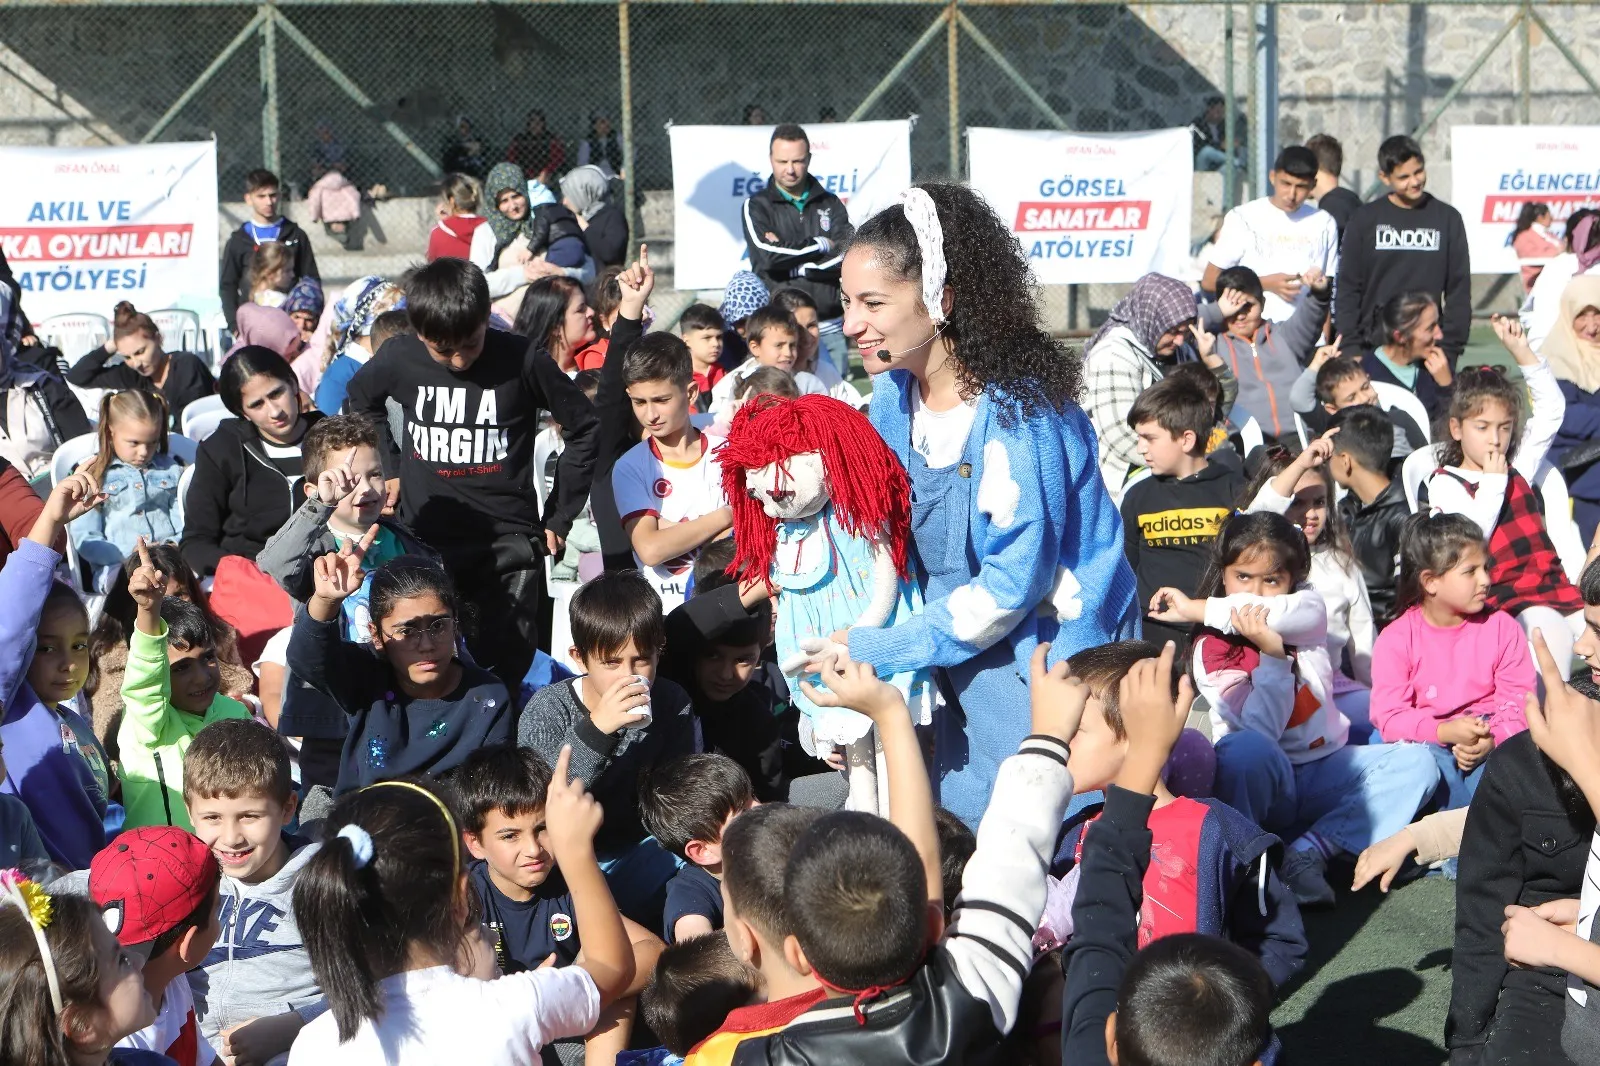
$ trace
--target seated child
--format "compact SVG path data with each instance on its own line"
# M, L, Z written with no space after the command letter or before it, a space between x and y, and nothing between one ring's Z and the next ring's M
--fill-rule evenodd
M114 578L91 636L90 652L92 667L83 691L92 703L91 725L112 759L119 760L118 736L124 711L122 685L126 675L130 634L134 632L138 606L128 590L129 581L141 561L135 545ZM255 686L251 670L240 662L237 630L217 616L200 581L175 542L147 543L145 547L156 569L167 578L166 594L189 602L200 608L213 632L221 677L220 692L242 702Z
M714 388L711 407L713 413L722 414L727 408L732 398L732 390L737 381L762 366L773 367L791 372L801 394L828 393L827 389L816 376L797 367L800 329L789 311L769 305L752 312L745 323L743 334L750 350L750 357L726 375Z
M791 372L775 367L761 367L734 382L730 403L715 418L710 429L714 435L726 437L734 415L746 404L760 396L771 395L792 399L802 395Z
M686 593L686 576L700 547L730 530L733 517L723 492L722 469L713 456L723 439L697 430L690 419L697 390L693 377L693 363L686 344L669 334L656 332L635 343L623 356L623 381L631 407L647 438L618 458L612 473L612 488L623 528L629 535L639 567L655 582L667 610L680 605Z
M257 566L299 603L311 599L315 585L313 570L318 559L360 539L376 524L377 532L362 564L369 572L402 555L431 555L432 551L394 518L383 516L386 494L377 427L365 415L347 414L324 418L307 431L301 443L305 500L256 557ZM357 622L358 610L366 607L368 597L363 590L346 601L347 638L366 643L365 627Z
M860 409L865 401L860 392L842 376L831 359L818 359L821 347L818 307L811 296L798 288L787 287L776 290L771 296L770 305L788 311L793 317L798 328L798 353L794 370L815 375L831 396Z
M24 802L50 859L72 869L84 869L106 840L112 778L106 753L89 725L72 706L90 670L88 613L77 592L52 576L62 557L50 546L60 541L63 527L105 500L89 475L80 473L61 480L53 489L30 532L6 558L0 576L0 740L7 766L0 791Z
M687 1066L716 1066L733 1061L738 1046L786 1024L823 999L827 992L812 973L797 971L786 956L785 946L791 932L784 910L786 861L800 835L823 815L820 810L774 803L754 806L730 822L721 839L725 873L722 885L725 936L734 956L758 974L759 1000L728 1012L723 1021L685 1056Z
M1331 421L1333 451L1327 465L1335 483L1347 491L1338 504L1339 513L1350 534L1351 548L1365 584L1375 624L1380 628L1390 621L1394 612L1402 526L1412 513L1400 480L1389 477L1389 456L1394 425L1377 406L1358 405L1341 410Z
M1128 754L1107 793L1104 813L1086 832L1073 920L1079 932L1063 952L1065 983L1061 1060L1074 1066L1138 1063L1165 1066L1205 1063L1215 1066L1260 1066L1271 1041L1270 1015L1274 998L1273 981L1256 957L1238 945L1217 937L1191 933L1176 934L1138 948L1148 866L1153 865L1151 830L1147 828L1165 762L1184 726L1185 714L1176 712L1170 694L1170 667L1149 668L1146 663L1122 683L1119 701L1129 736Z
M1286 440L1296 440L1296 428L1288 406L1292 387L1317 348L1332 297L1333 282L1314 267L1299 275L1305 291L1288 320L1270 324L1261 314L1265 297L1258 273L1243 265L1223 269L1216 277L1217 301L1199 305L1200 327L1217 334L1216 351L1239 381L1239 393L1233 419L1241 423L1253 416L1267 437Z
M618 317L622 294L617 279L622 270L621 266L614 266L601 271L589 286L587 301L593 316L595 339L572 354L578 372L597 371L603 366L608 354L610 330Z
M601 553L602 545L591 502L586 503L581 513L574 519L558 561L553 563L549 576L552 581L579 581L583 556ZM545 468L534 475L545 479L547 498L555 494L556 472L560 456L565 448L560 426L552 421L556 434L555 449L546 460ZM586 398L593 402L598 392L600 381L600 370L584 370L577 373L572 380Z
M540 689L525 706L517 722L516 743L534 749L550 763L570 745L572 771L600 802L607 816L595 843L600 857L609 864L630 856L641 862L650 857L639 848L647 834L639 818L637 783L643 770L698 748L694 719L687 694L673 682L655 676L665 634L660 600L651 582L635 571L607 572L581 587L571 600L572 658L581 664L586 674ZM648 903L672 875L675 864L668 860L632 875L628 895L638 901L624 908L653 922L660 909Z
M1379 636L1374 653L1371 721L1386 742L1410 741L1432 752L1448 791L1446 809L1467 806L1480 781L1484 763L1495 747L1528 727L1523 710L1524 695L1535 690L1535 678L1525 636L1508 614L1485 607L1490 581L1480 529L1465 515L1414 515L1407 523L1401 538L1402 567L1395 619Z
M292 1047L288 1066L319 1066L328 1062L534 1063L541 1048L556 1039L587 1034L634 980L634 962L624 925L594 855L593 836L603 817L597 802L569 780L568 754L556 762L544 805L549 847L573 895L572 923L584 945L583 958L570 966L537 968L491 980L480 979L462 947L479 922L459 893L469 859L455 813L445 798L426 782L386 780L339 798L328 817L326 842L303 869L294 892L295 910L315 973L327 995L330 1011L306 1025ZM389 917L380 923L366 919L372 913Z
M1149 605L1157 589L1170 586L1192 594L1221 524L1231 513L1243 487L1242 475L1233 467L1208 462L1204 450L1215 421L1215 407L1199 389L1181 380L1166 377L1139 394L1126 419L1136 436L1138 453L1151 475L1126 487L1121 504L1126 555L1138 581L1138 603ZM1154 641L1174 640L1181 654L1188 641L1187 630L1145 620L1145 636Z
M0 1052L8 1062L91 1064L109 1066L172 1066L170 1058L112 1046L151 1024L156 1014L138 960L125 954L94 903L83 896L59 891L52 894L14 869L0 873L0 976L8 995L0 1013Z
M266 240L256 246L249 260L249 288L250 302L270 308L280 308L286 303L288 294L296 280L295 253L287 244L276 240Z
M655 1033L670 1054L682 1057L721 1026L729 1013L758 999L761 975L735 956L725 933L719 932L688 939L665 949L658 960L651 981L640 995L640 1011L650 1030Z
M581 268L588 256L582 228L573 212L561 202L546 202L530 208L531 224L525 231L528 239L527 249L530 257L543 256L548 263L564 268Z
M721 363L724 368L738 367L750 357L750 350L747 338L747 325L749 317L757 310L766 306L770 299L770 293L761 278L748 270L740 270L733 274L724 290L723 298L717 310L725 325Z
M1179 363L1167 371L1163 380L1184 381L1198 388L1212 405L1214 413L1214 421L1207 438L1201 446L1209 461L1223 463L1242 471L1243 464L1240 452L1242 441L1236 444L1233 438L1238 435L1238 430L1228 415L1238 391L1237 380L1225 363L1212 367L1202 362Z
M873 719L886 756L889 819L856 811L822 814L799 834L783 873L784 954L818 991L795 998L811 1000L799 1015L770 1021L767 1034L748 1037L760 1046L740 1052L770 1063L837 1061L969 1062L995 1046L1015 1022L1022 985L1032 959L1033 921L1046 899L1045 868L1072 789L1065 761L1088 693L1061 665L1046 673L1044 647L1033 658L1031 734L1001 767L949 930L943 930L941 875L930 782L904 700L895 688L876 678L870 665L839 660L818 664L827 692L807 686L806 695L820 704L851 707ZM851 885L851 899L841 898L838 885Z
M503 744L479 749L447 775L454 806L460 813L464 841L474 860L468 872L478 901L480 916L494 936L493 949L501 974L518 973L545 965L568 966L583 960L581 932L573 927L574 900L550 850L544 810L551 780L551 769L536 752ZM618 1005L632 1006L632 998L644 987L664 945L656 936L624 917L623 922L633 954L634 976ZM591 1040L589 1051L599 1056L608 1048L612 1058L626 1047L631 1030L631 1009L619 1019L606 1011Z
M297 812L288 747L271 729L254 721L228 719L208 725L195 736L184 757L184 803L196 835L221 866L219 940L188 977L202 1036L224 1055L264 1062L288 1051L301 1027L325 1008L291 904L295 879L320 846L288 833Z
M142 538L137 545L139 565L129 580L129 592L138 608L122 690L125 713L117 735L128 827L163 825L192 829L183 800L183 759L191 741L206 726L221 719L251 717L248 708L219 692L221 678L216 649L217 638L203 610L186 600L166 595L167 577L155 567Z
M1157 620L1198 624L1191 669L1198 689L1209 705L1217 762L1215 796L1269 832L1292 841L1279 873L1302 907L1334 903L1325 873L1328 860L1343 854L1354 855L1408 823L1439 783L1433 757L1420 745L1348 745L1349 723L1332 699L1332 667L1327 650L1327 610L1318 592L1304 585L1311 565L1304 535L1280 514L1239 514L1224 524L1197 599L1170 588L1159 589L1152 604Z
M939 850L945 922L950 921L961 885L965 869L976 848L976 835L954 813L943 807L935 807L935 818Z
M220 1058L208 1039L200 1035L187 973L203 963L219 935L219 865L206 845L185 830L172 826L149 826L122 832L92 860L88 875L88 892L120 944L144 959L142 980L155 1009L154 1021L119 1041L119 1046L165 1054L180 1066L209 1066Z
M158 393L134 389L106 394L101 401L97 432L100 450L86 468L109 498L68 529L76 549L83 561L96 568L116 566L133 553L136 541L142 536L148 542L176 541L181 534L181 501L176 488L185 465L167 452L168 413L165 402Z
M747 608L740 587L725 572L735 556L731 538L707 544L695 561L693 596L666 617L667 645L659 672L689 692L705 750L729 757L750 777L756 798L762 802L787 800L790 782L799 777L829 772L828 766L806 754L798 739L800 712L792 702L787 680L766 654L772 639L772 609L763 586L757 585L748 594L753 601Z
M1144 893L1148 904L1141 910L1137 942L1142 947L1161 937L1198 932L1232 940L1256 956L1277 986L1282 986L1303 966L1307 945L1298 906L1275 872L1282 857L1282 843L1219 801L1177 797L1158 779L1154 786L1155 806L1148 820L1153 857L1145 877ZM1090 694L1082 722L1073 742L1068 766L1077 794L1108 790L1131 757L1130 738L1119 700L1119 688L1136 664L1156 658L1162 650L1145 641L1126 641L1084 650L1066 660L1073 676L1085 682ZM1051 874L1069 880L1063 887L1081 891L1085 830L1103 815L1104 802L1078 810L1062 829Z
M362 557L378 533L375 526L357 543L316 560L314 592L303 610L297 612L288 648L288 666L295 676L331 697L347 716L348 724L335 795L395 777L443 773L483 746L511 740L513 715L506 687L493 673L459 658L457 594L449 575L434 561L409 555L392 559L371 573L368 628L372 648L347 641L342 634L342 602L363 586Z
M1463 368L1449 401L1448 438L1443 443L1437 464L1418 490L1419 509L1465 515L1479 527L1488 552L1489 580L1487 607L1512 614L1528 635L1541 628L1558 662L1570 660L1572 643L1582 629L1582 597L1566 575L1546 527L1540 499L1531 484L1564 418L1566 403L1550 366L1530 349L1517 320L1495 315L1492 325L1523 373L1516 383L1497 367ZM1531 414L1524 422L1520 404L1524 389L1530 398Z
M349 381L375 355L382 342L398 332L391 324L388 337L379 338L376 322L384 313L406 307L405 294L399 287L376 276L366 276L350 284L334 305L332 321L323 355L324 368L313 395L315 407L327 415L337 415L345 410Z
M1332 506L1336 487L1328 463L1340 434L1315 439L1296 458L1280 451L1265 458L1242 499L1248 501L1246 510L1282 513L1303 532L1311 549L1311 567L1307 583L1321 595L1328 612L1328 654L1334 670L1334 700L1352 724L1352 740L1363 744L1370 733L1368 706L1372 654L1376 631L1369 597L1341 512Z
M707 304L695 303L686 308L678 318L679 335L688 347L693 361L696 390L695 409L703 413L709 411L713 391L726 373L720 362L723 349L723 340L727 327L719 313Z
M721 841L726 824L756 803L748 775L733 760L718 754L689 754L646 770L639 784L639 811L642 824L659 843L685 863L667 885L663 929L669 944L712 933L723 926L721 883L723 868Z
M1383 408L1366 370L1357 360L1338 357L1331 346L1319 350L1317 356L1297 381L1290 402L1313 431L1320 432L1331 425L1330 417L1350 407L1371 407L1383 411L1392 422L1392 460L1399 460L1428 443L1428 436L1409 414L1397 408Z

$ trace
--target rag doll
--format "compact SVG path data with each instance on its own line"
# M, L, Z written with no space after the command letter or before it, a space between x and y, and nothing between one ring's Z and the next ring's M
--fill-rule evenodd
M921 608L921 594L910 580L908 560L910 489L906 473L863 413L827 395L808 395L793 399L765 395L743 406L733 418L727 440L718 451L727 498L732 501L736 555L731 571L746 580L761 580L775 596L776 642L780 667L791 680L795 705L803 714L802 742L812 754L838 746L846 749L850 810L886 810L886 785L880 772L881 753L868 718L854 711L816 706L796 682L821 683L806 663L846 649L829 641L830 634L854 627L890 627ZM925 671L886 678L904 694L917 724L929 724L934 690L929 674Z

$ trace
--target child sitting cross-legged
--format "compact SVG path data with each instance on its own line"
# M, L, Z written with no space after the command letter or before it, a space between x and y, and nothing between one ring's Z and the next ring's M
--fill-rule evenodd
M172 825L187 830L192 828L183 800L184 756L194 737L207 725L225 719L249 719L250 713L244 705L220 693L221 675L217 652L217 636L205 612L191 601L166 595L167 576L156 568L142 538L137 542L138 567L129 579L128 592L137 604L134 632L130 635L128 659L122 690L124 713L118 733L127 826Z
M496 675L458 657L457 595L450 577L434 560L401 555L373 571L369 596L369 647L344 640L341 623L343 602L364 586L362 560L380 532L376 524L357 543L345 542L338 551L315 560L315 591L296 618L286 657L293 674L332 698L349 718L335 795L379 781L415 774L439 774L461 763L474 749L511 740L513 713L505 685Z
M1439 783L1432 755L1416 744L1349 745L1349 722L1334 703L1327 640L1327 609L1320 595L1306 584L1311 559L1304 535L1280 514L1259 512L1234 516L1224 525L1197 599L1171 588L1159 589L1149 607L1158 620L1198 624L1191 673L1209 706L1217 760L1215 795L1247 818L1291 843L1279 873L1301 906L1333 904L1334 894L1325 877L1328 860L1341 855L1357 855L1369 845L1406 825Z
M677 864L658 847L648 844L639 815L637 785L640 773L666 760L697 750L697 737L689 698L680 687L655 675L665 635L660 599L652 583L637 571L608 572L582 586L571 600L572 657L582 665L586 674L540 689L529 701L517 722L516 741L552 761L565 745L572 748L572 772L591 790L607 814L595 846L616 886L623 911L651 925L661 913L661 893Z
M820 704L851 707L873 719L886 757L889 818L854 811L823 814L802 831L783 868L783 912L789 928L782 947L795 971L820 987L805 1010L750 1039L739 1054L773 1064L830 1061L933 1063L972 1061L994 1047L1015 1022L1022 985L1032 959L1032 936L1046 896L1046 866L1072 787L1066 764L1068 744L1077 731L1089 690L1061 664L1045 671L1046 645L1032 659L1032 733L1000 768L949 929L944 929L940 860L929 779L905 702L896 689L877 679L871 666L838 659L816 664L828 691L807 687L807 695Z
M1269 1020L1274 998L1272 980L1254 954L1227 940L1194 932L1167 936L1139 948L1147 869L1156 864L1148 822L1157 803L1162 771L1184 726L1187 710L1172 700L1170 658L1138 662L1120 684L1119 703L1129 738L1126 757L1106 793L1104 812L1086 831L1073 919L1078 932L1063 952L1065 975L1061 1060L1074 1066L1194 1066L1260 1066L1272 1037Z
M756 803L749 777L734 760L718 754L690 754L655 766L642 777L639 789L640 820L660 845L686 862L668 884L663 926L666 939L672 943L711 933L723 926L721 837L729 822Z
M551 850L544 809L552 775L547 763L534 751L503 745L480 748L447 775L468 851L474 859L468 874L479 904L479 914L494 937L494 954L502 974L515 974L545 965L568 966L583 961L581 932L572 925L575 903ZM635 996L645 984L664 945L649 931L624 917L623 922L634 957L634 977L587 1037L587 1054L597 1061L610 1062L626 1047L631 1031Z
M317 979L327 995L330 1011L306 1025L292 1047L288 1066L454 1062L476 1066L535 1066L542 1047L555 1039L587 1034L634 980L634 961L625 929L595 856L593 841L603 816L599 805L568 772L570 753L564 751L555 766L544 809L550 849L572 891L572 920L584 945L584 958L571 966L537 968L485 981L468 946L476 924L466 848L457 817L446 798L426 782L385 780L339 798L326 821L326 843L307 865L294 889L295 910Z
M1479 527L1463 515L1413 515L1401 538L1402 567L1396 620L1379 635L1374 654L1371 717L1385 742L1412 741L1432 753L1448 789L1447 808L1468 806L1482 776L1483 765L1494 748L1528 727L1523 708L1524 695L1535 690L1535 675L1523 632L1509 614L1485 607L1491 577Z
M1153 852L1144 887L1147 904L1141 911L1138 941L1142 947L1161 937L1197 932L1226 937L1255 954L1279 987L1303 966L1307 945L1298 905L1275 873L1282 856L1281 842L1221 802L1177 797L1159 779L1154 786L1155 806L1148 819ZM1109 789L1132 754L1130 734L1120 700L1120 690L1134 668L1161 655L1170 663L1174 653L1143 641L1125 641L1084 650L1067 659L1073 675L1083 680L1091 694L1067 764L1079 794ZM1079 810L1064 826L1052 871L1075 890L1081 887L1085 832L1104 812L1104 803ZM1185 680L1179 709L1192 702L1192 691ZM1054 930L1065 943L1076 931ZM1054 898L1047 914L1057 913Z
M200 966L188 975L202 1036L228 1058L264 1063L286 1052L305 1023L326 1010L291 903L295 882L319 846L287 832L298 810L287 745L275 732L256 721L227 719L207 726L194 737L184 759L184 802L196 834L221 867L219 938Z

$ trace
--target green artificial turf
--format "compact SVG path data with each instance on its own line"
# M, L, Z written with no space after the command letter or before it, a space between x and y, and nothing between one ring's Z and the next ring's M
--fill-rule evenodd
M1347 1066L1351 1064L1429 1066L1447 1061L1442 1038L1451 989L1450 967L1454 917L1454 882L1439 878L1428 878L1395 888L1386 897L1370 886L1357 895L1341 891L1336 909L1305 912L1305 922L1310 951L1305 969L1287 989L1273 1019L1283 1043L1286 1061L1298 1066ZM1336 863L1329 876L1348 885L1350 866Z

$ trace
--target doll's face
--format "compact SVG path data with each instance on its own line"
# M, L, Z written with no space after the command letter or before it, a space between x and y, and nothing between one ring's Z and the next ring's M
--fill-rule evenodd
M791 456L786 462L787 473L776 463L747 471L745 477L746 488L751 498L760 503L766 515L779 520L791 520L805 518L815 514L827 504L829 496L823 460L819 451Z

